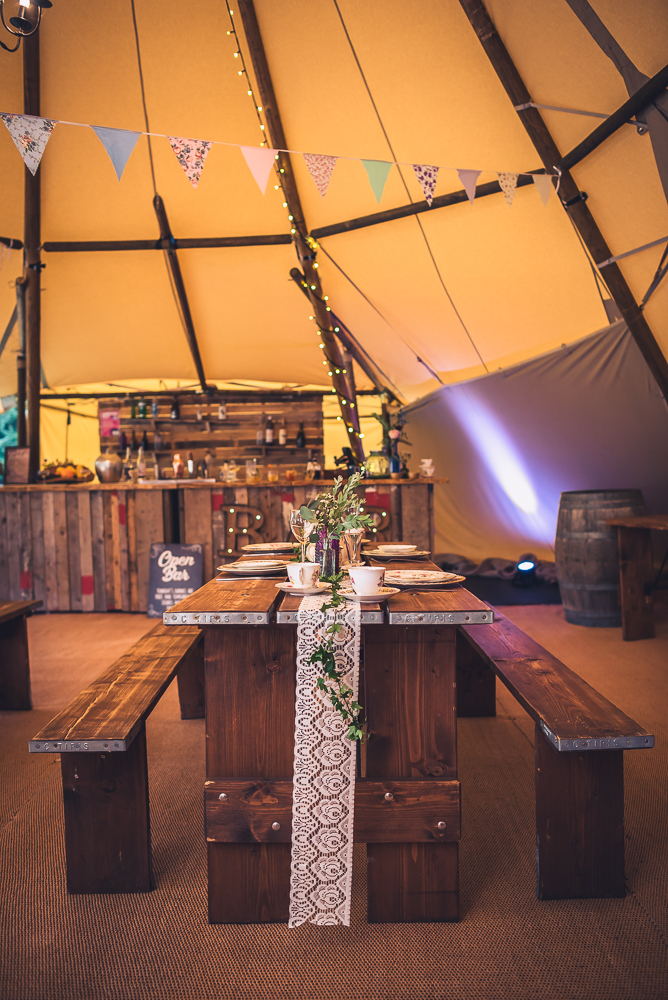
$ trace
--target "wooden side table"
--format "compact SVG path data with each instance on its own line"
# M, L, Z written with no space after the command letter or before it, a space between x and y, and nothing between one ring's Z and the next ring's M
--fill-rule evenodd
M668 531L668 514L607 519L606 524L618 527L620 570L620 591L622 614L622 636L625 641L655 637L652 585L653 568L650 530Z
M0 710L28 710L32 709L27 624L27 619L37 607L42 605L42 600L24 600L26 601L0 602Z
M460 792L457 778L455 633L459 624L493 622L493 611L461 587L450 591L398 594L385 606L372 604L362 607L362 659L360 701L364 704L373 736L360 755L355 804L355 840L367 843L368 920L372 922L446 921L459 919L458 844L460 833ZM289 909L297 615L300 599L277 591L274 580L214 580L164 614L166 625L198 625L204 629L207 765L205 808L209 879L209 920L213 923L286 922Z

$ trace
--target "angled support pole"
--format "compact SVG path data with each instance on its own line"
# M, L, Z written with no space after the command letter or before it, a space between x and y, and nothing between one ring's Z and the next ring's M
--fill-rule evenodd
M184 324L188 343L202 391L206 393L208 389L188 300L175 247L175 241L170 228L163 200L156 193L153 203L160 229L160 236L170 269Z
M331 319L331 312L325 302L315 259L315 251L309 241L307 228L289 154L284 151L287 145L255 10L252 0L240 0L238 7L266 120L268 137L272 147L278 150L278 163L282 185L289 211L293 218L294 242L306 282L310 303L324 347L325 358L328 362L334 390L337 394L347 429L351 449L358 463L364 462L364 452L360 438L360 427L357 402L343 373L345 365Z
M544 164L546 172L553 173L556 166L562 170L559 194L564 205L594 261L600 262L613 256L586 202L586 196L580 190L538 110L531 107L518 111L519 117ZM617 263L607 266L605 274L606 284L664 397L668 400L668 364ZM482 0L459 0L495 71L514 106L532 104L532 98L498 33Z
M27 444L30 450L29 472L31 482L39 469L40 459L40 408L41 374L41 270L43 266L40 258L41 234L41 168L33 175L25 166L24 237L24 286L25 322L26 382L28 409ZM23 39L24 106L25 115L40 116L40 74L39 31Z

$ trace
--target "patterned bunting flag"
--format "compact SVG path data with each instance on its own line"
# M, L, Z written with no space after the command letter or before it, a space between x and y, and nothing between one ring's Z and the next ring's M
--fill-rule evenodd
M303 153L307 166L320 194L323 198L326 194L337 158L333 156L319 154Z
M503 173L497 173L498 182L503 192L508 205L512 206L518 178L519 175L515 173L501 172Z
M476 194L476 186L477 180L480 175L481 171L468 169L458 169L457 172L471 205L473 204Z
M239 146L240 149L253 176L261 190L262 194L265 194L267 182L271 171L275 161L276 150L263 147L259 147Z
M25 164L34 176L41 160L45 147L57 121L39 117L2 113L0 114L17 148L21 154Z
M112 128L91 126L105 148L112 162L119 181L120 181L127 162L139 138L142 133Z
M378 202L380 202L383 194L384 187L392 165L392 162L371 160L362 160L372 188Z
M438 177L439 167L427 165L413 164L413 168L421 187L427 203L431 206Z
M541 174L533 175L534 184L538 191L544 207L546 206L551 192L553 190L552 179L551 175Z
M198 185L207 155L213 143L208 141L167 136L174 152L187 177L195 189Z

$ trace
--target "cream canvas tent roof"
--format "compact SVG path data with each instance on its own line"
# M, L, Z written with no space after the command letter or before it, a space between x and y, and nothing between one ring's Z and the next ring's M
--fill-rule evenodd
M457 0L366 0L257 0L255 6L289 149L339 156L326 197L321 197L300 154L292 159L309 230L423 200L411 163L439 165L437 196L463 187L455 168L481 170L479 185L496 179L496 174L540 169L540 159ZM557 196L544 207L534 184L518 188L510 209L502 193L321 239L317 260L328 301L405 400L420 398L440 384L464 380L536 356L601 328L608 320L590 262ZM214 141L197 190L189 183L166 138L152 139L156 183L177 239L290 233L287 211L272 175L263 196L237 145L259 146L262 135L238 56L226 3L135 0L150 131ZM41 114L59 121L41 159L43 242L158 239L147 139L142 135L120 180L94 131L63 122L145 131L130 0L95 5L57 0L41 19ZM195 373L161 251L44 253L41 359L50 386L147 378L193 379ZM309 306L288 274L298 261L291 245L182 250L179 255L206 375L209 380L262 380L275 383L328 384ZM488 9L535 102L609 115L629 97L622 77L564 0L491 0ZM574 168L574 176L615 256L668 235L668 211L649 137L627 124ZM664 1L595 0L595 10L636 67L650 78L662 68L668 48L668 20ZM0 160L3 183L0 235L22 239L24 166L7 130L1 127ZM595 118L554 111L541 112L561 151L570 150L599 123ZM638 302L652 282L663 246L623 259L621 268ZM21 54L0 52L3 112L23 111ZM663 282L646 306L645 315L664 354L668 349L668 282ZM0 281L0 325L3 329L15 304L12 281L21 271L21 254L5 254ZM378 206L360 159L395 161ZM16 391L11 343L1 358L1 396ZM240 18L234 13L239 47L250 65ZM357 370L358 387L371 385Z

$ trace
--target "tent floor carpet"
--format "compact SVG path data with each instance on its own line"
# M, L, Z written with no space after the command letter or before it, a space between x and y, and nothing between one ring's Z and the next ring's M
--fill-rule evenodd
M180 722L174 685L167 692L148 722L155 890L145 895L66 895L59 763L56 756L27 754L27 742L50 717L154 623L133 615L41 615L29 620L35 710L0 715L2 750L0 769L0 997L4 1000L275 1000L423 1000L665 1000L668 995L668 812L668 619L657 622L657 639L623 644L620 629L587 629L567 624L559 605L508 608L507 615L655 735L656 749L626 753L626 898L539 902L535 897L535 863L532 722L499 684L496 718L459 720L459 742L463 805L463 834L460 853L461 921L449 924L367 924L365 913L365 850L356 847L351 927L208 925L206 915L206 872L201 803L204 774L204 723L200 720Z

